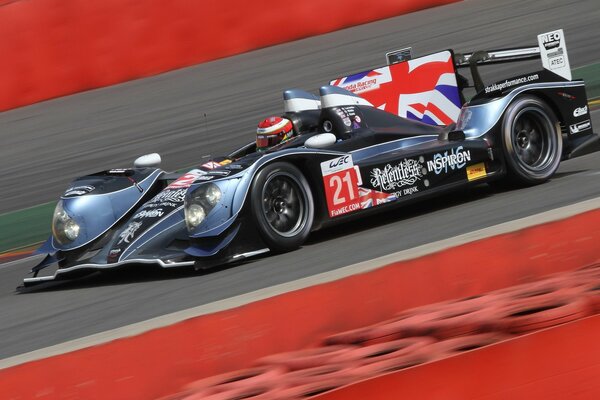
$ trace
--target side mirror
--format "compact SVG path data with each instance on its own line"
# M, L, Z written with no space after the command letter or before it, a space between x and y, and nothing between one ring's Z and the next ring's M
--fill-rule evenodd
M312 148L320 149L321 148L325 148L336 143L337 139L335 135L331 133L323 133L315 135L309 138L305 141L305 147Z
M141 168L158 167L161 163L161 156L157 153L150 153L152 154L148 154L138 157L134 162L134 167L137 168Z

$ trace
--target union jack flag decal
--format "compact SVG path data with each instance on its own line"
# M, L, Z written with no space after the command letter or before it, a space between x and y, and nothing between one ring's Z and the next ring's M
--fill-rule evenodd
M460 96L453 61L452 52L448 50L426 56L336 79L331 81L331 85L342 87L359 95L378 108L400 116L434 125L449 125L457 120L461 106Z
M386 193L365 188L359 187L359 193L361 208L364 209L397 200L397 197L393 194Z

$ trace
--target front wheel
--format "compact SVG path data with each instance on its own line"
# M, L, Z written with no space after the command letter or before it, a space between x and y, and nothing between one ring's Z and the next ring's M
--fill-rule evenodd
M502 124L502 143L509 176L519 184L532 185L544 182L552 176L558 168L562 153L562 138L558 120L548 105L538 98L531 96L521 96L511 103L505 112Z
M257 174L251 188L251 207L252 217L262 238L272 251L280 252L293 250L301 246L308 236L312 227L314 216L314 205L310 187L306 179L299 169L293 165L285 162L278 162L268 165Z

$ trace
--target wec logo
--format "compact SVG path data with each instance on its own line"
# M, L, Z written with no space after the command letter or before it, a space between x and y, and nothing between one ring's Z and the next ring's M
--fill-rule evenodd
M329 168L334 168L342 166L345 164L347 164L349 161L350 156L344 156L337 159L332 160L329 165Z
M345 170L349 169L354 167L353 160L351 155L345 155L320 163L321 167L322 175L325 176Z

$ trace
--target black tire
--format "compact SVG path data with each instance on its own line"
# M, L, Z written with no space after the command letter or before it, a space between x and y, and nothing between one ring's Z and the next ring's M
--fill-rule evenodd
M559 123L554 113L547 104L540 99L532 96L520 96L510 104L504 114L501 128L502 144L508 172L508 179L518 184L525 185L533 185L541 183L551 178L558 168L560 163L562 152L562 137Z
M278 252L290 251L299 247L304 243L311 230L314 218L314 206L312 194L307 180L298 168L291 164L284 162L278 162L268 165L259 172L255 178L250 190L251 210L252 217L261 236L271 251Z

